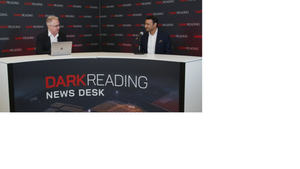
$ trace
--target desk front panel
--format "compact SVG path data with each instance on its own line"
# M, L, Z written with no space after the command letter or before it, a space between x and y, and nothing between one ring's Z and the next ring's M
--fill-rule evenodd
M10 112L132 112L184 112L184 93L185 63L163 61L130 59L98 58L81 59L67 59L13 63L8 64L10 105Z

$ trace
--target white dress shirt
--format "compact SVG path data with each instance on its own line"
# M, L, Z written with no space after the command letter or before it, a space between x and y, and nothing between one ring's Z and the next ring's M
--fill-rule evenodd
M58 42L58 37L59 35L58 32L56 36L55 36L52 34L51 33L48 29L48 35L50 38L51 44L54 42Z
M158 28L157 28L155 33L153 34L155 35L151 35L150 31L149 33L148 44L147 50L149 55L150 54L155 54L155 49L157 36Z

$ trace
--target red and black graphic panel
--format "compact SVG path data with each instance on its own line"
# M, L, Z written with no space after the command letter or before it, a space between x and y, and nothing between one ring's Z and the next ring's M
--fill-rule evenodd
M10 81L10 107L12 112L96 112L112 112L116 111L121 112L180 112L184 110L183 104L184 90L184 74L185 68L183 63L160 61L125 59L113 59L100 58L96 59L68 59L30 62L10 64L9 66Z

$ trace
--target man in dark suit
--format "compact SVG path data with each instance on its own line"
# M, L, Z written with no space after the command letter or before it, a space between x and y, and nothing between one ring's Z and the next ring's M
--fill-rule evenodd
M172 47L171 40L169 34L160 30L158 30L158 21L157 17L153 16L148 16L145 21L145 27L147 32L149 32L150 33L145 33L145 35L141 37L141 49L144 53L153 54L172 54Z
M49 16L46 20L46 25L47 23L48 30L44 32L39 34L36 39L36 54L50 54L51 52L51 46L52 42L56 42L67 41L66 36L64 33L59 31L60 27L60 23L59 22L58 17L53 16Z

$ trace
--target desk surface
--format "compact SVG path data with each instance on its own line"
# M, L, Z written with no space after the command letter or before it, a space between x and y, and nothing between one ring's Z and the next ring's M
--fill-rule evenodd
M177 55L159 55L149 54L139 55L135 55L132 53L118 53L98 52L88 52L84 53L73 53L70 55L59 56L41 55L16 56L10 57L0 58L0 63L6 63L4 64L14 63L27 62L36 61L51 60L68 59L72 59L93 58L111 58L130 59L136 59L155 60L166 61L177 62L181 62L185 63L197 61L202 60L202 57L189 56Z

